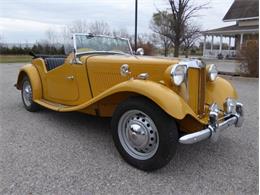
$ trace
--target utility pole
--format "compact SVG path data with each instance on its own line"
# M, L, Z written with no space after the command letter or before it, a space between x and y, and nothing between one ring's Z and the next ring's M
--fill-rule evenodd
M135 53L137 49L137 25L138 11L138 0L135 0Z

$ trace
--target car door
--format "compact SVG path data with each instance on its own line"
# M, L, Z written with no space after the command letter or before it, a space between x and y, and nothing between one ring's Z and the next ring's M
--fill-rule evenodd
M47 72L46 77L46 88L47 86L46 95L46 99L53 102L58 103L70 105L74 105L77 100L78 100L79 96L79 91L76 76L75 78L74 67L72 64L68 63L64 63L64 64Z

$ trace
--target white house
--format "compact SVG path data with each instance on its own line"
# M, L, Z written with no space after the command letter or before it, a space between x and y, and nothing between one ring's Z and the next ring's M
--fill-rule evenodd
M245 44L249 40L254 40L258 41L259 39L258 35L259 35L259 0L235 0L223 19L224 22L235 22L237 24L221 28L209 30L203 32L204 37L204 41L203 56L210 58L216 58L220 53L225 58L235 58L237 55L242 45ZM228 39L227 44L223 45L223 38ZM218 39L218 45L214 44L214 40Z

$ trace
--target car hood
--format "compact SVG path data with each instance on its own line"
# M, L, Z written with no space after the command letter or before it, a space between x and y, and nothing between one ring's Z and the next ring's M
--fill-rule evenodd
M101 63L117 64L118 63L132 65L148 65L150 66L155 65L168 66L176 63L180 60L176 59L168 59L160 57L141 56L122 55L92 55L86 57L86 63L92 62L95 61Z
M85 56L81 58L81 61L84 61L88 72L90 83L93 87L94 95L98 95L98 94L115 85L121 82L123 82L129 79L128 77L121 76L120 71L120 67L124 64L128 64L131 73L130 77L136 78L139 74L144 73L149 73L149 80L152 80L156 82L163 80L164 73L168 66L178 63L179 60L174 60L152 57L139 56L115 55L92 55L90 56Z

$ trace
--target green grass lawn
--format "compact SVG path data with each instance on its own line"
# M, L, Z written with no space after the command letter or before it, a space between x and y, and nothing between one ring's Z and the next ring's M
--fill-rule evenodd
M31 62L32 56L26 55L0 55L0 63L11 63L26 62Z

